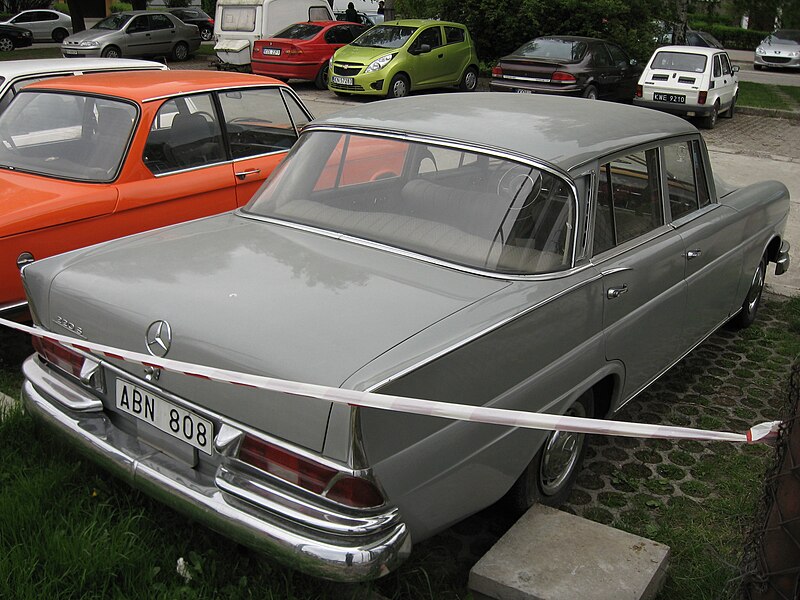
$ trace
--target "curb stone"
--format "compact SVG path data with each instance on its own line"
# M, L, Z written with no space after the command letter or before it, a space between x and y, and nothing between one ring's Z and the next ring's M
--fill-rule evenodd
M781 118L795 120L800 120L800 111L751 107L737 105L736 110L738 113L743 114L776 118Z

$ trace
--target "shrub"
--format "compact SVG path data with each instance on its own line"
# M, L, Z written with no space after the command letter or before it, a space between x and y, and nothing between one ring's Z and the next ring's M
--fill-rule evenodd
M710 25L704 30L711 34L721 42L725 48L743 50L754 50L758 45L770 32L763 31L744 29L737 27L733 27L721 25Z
M68 4L65 2L55 2L53 5L53 9L60 12L67 14L70 14Z
M132 10L132 4L125 2L112 2L110 9L112 13L114 13Z

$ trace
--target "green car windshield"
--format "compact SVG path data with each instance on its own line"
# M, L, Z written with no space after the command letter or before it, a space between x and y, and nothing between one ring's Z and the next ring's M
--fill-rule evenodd
M244 213L343 235L478 270L515 275L542 274L569 268L572 252L576 201L568 181L534 166L496 156L432 144L352 133L308 131L251 202L243 209Z
M381 25L373 27L360 36L349 45L360 47L371 47L393 49L403 47L418 28L406 26Z

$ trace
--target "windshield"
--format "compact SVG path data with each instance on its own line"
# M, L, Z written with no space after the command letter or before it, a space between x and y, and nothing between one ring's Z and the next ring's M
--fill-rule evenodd
M702 54L694 54L679 52L671 52L661 51L656 53L651 64L651 68L698 73L704 72L708 58Z
M796 45L800 45L800 30L778 30L769 36L765 41L768 43L783 44Z
M298 23L290 26L275 34L272 38L291 39L308 40L314 37L322 28L321 26L304 23Z
M307 133L244 211L253 214L336 232L477 269L507 274L530 274L551 272L567 268L570 262L575 199L568 184L560 178L531 166L488 155L427 144L355 134L316 131Z
M371 47L392 49L402 47L409 39L418 28L405 26L380 25L372 27L350 44L351 46L366 47Z
M537 38L525 44L516 50L513 54L517 56L522 56L528 58L545 59L572 62L576 62L581 60L585 54L587 49L587 45L584 41L579 41L551 38Z
M118 14L114 14L100 21L93 26L92 29L111 30L120 30L132 17L132 15Z
M114 179L119 169L133 129L137 111L134 105L107 98L98 98L62 93L21 91L0 116L0 168L8 168L61 178L93 182L108 182Z

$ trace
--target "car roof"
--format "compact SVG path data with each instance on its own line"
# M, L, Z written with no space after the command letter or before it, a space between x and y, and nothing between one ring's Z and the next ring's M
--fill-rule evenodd
M657 48L656 52L666 51L673 52L679 52L691 54L702 54L710 57L714 55L726 51L718 48L710 48L698 46L678 45L670 45L668 46L664 46Z
M667 137L697 133L697 129L683 119L663 112L610 102L548 95L477 92L450 94L430 94L363 104L316 121L306 128L312 130L319 125L342 126L391 133L400 132L499 149L542 160L565 171L602 156L636 145L653 142Z
M82 71L88 69L144 68L165 68L164 64L152 61L133 59L85 58L53 58L51 59L31 59L6 61L0 62L0 76L8 79L23 75L33 75L57 72Z
M463 24L454 22L423 19L399 19L401 20L385 21L379 25L391 25L415 27L420 27L428 25L440 25L465 27Z
M44 89L72 91L119 97L141 102L169 96L224 88L272 85L286 86L273 78L243 73L196 70L184 71L146 71L103 73L93 73L77 77L61 77L50 79L26 86L25 90Z
M535 39L554 39L568 41L596 42L605 42L605 40L598 38L582 36L566 35L546 35L544 36L539 36Z

